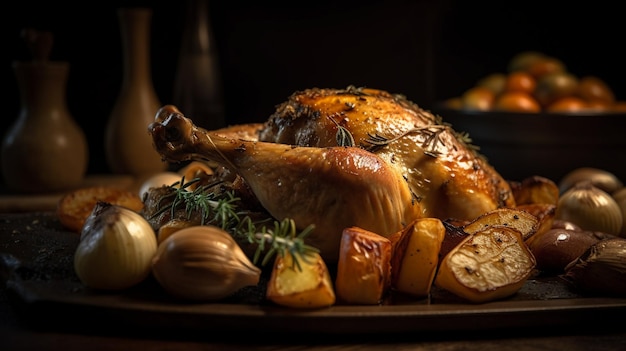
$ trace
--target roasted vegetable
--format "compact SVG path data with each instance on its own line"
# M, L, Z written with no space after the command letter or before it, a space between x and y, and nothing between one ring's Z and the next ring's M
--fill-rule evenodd
M536 265L535 258L526 245L519 230L506 226L489 226L469 236L455 248L447 254L441 263L434 284L472 303L481 303L508 297L516 293L533 273Z
M139 213L143 209L144 205L139 195L134 192L111 186L94 186L92 187L80 188L64 194L60 199L57 205L56 212L58 218L61 224L68 229L77 233L80 233L85 222L92 212L98 201L105 202L115 205L119 205Z
M550 230L553 226L556 213L556 205L552 204L542 203L537 203L533 204L528 204L520 205L515 208L525 211L531 214L537 218L538 222L537 228L534 234L525 237L525 241L528 243L533 240L533 238L537 237Z
M599 241L591 246L576 260L570 263L565 269L565 273L562 277L577 289L585 293L595 295L626 296L626 239L622 238L613 238Z
M537 238L527 243L537 262L537 268L549 274L562 274L566 266L581 255L592 245L601 240L615 236L604 233L578 230L558 229L552 229L541 235L532 237Z
M614 174L606 170L590 167L581 167L573 170L568 173L560 180L558 185L560 193L562 194L581 181L589 181L596 187L610 194L622 188L624 183Z
M505 226L515 228L521 233L524 240L525 240L534 235L538 228L539 224L539 220L533 215L520 209L508 208L501 208L487 212L479 216L469 223L463 226L463 230L469 234L472 234L491 226Z
M303 257L298 258L299 265L295 263L293 255L288 251L283 255L277 255L275 258L273 268L270 279L267 285L266 298L276 304L288 307L300 309L311 309L327 307L335 304L336 298L331 277L325 263L319 253L315 252L309 252Z
M393 235L390 239L393 244L392 275L392 288L396 291L419 297L427 297L430 293L431 288L439 262L439 253L446 234L446 229L441 220L434 218L425 218L415 220L398 233Z
M261 270L252 263L233 239L230 234L215 226L193 226L174 232L159 244L157 252L152 261L152 271L155 278L167 292L177 297L191 300L206 301L218 300L230 296L244 287L258 285L260 278Z
M390 239L358 227L349 227L343 230L340 246L340 252L337 267L337 275L335 281L335 287L337 296L340 301L351 304L380 304L390 288L391 273L392 244Z
M87 287L106 290L119 290L131 287L141 282L150 275L151 261L157 250L157 242L155 234L151 226L141 215L127 208L103 202L97 202L91 214L87 218L81 232L80 239L74 255L74 269L81 282Z
M559 195L559 189L556 183L550 179L540 176L533 176L525 178L521 181L513 181L509 182L517 206L529 204L550 204L555 205L558 203Z
M619 205L611 195L593 185L589 180L577 183L561 195L557 208L555 218L557 219L570 221L580 226L583 230L598 231L616 235L620 233L623 224L622 211Z

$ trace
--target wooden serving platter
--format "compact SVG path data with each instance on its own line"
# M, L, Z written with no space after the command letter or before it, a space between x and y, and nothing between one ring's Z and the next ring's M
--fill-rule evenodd
M579 295L556 277L530 279L517 294L505 300L479 304L468 304L434 288L430 298L418 299L396 296L378 306L339 305L317 310L295 310L273 305L264 299L263 281L258 287L247 288L228 298L217 302L200 303L177 300L166 294L152 278L133 288L119 292L91 291L82 285L73 271L73 254L79 239L78 235L64 230L52 212L0 214L0 271L13 307L24 322L35 328L65 328L80 330L104 326L110 329L138 332L143 331L204 335L225 331L267 333L301 333L378 335L404 333L415 333L427 335L434 333L510 330L542 330L567 327L599 328L623 317L626 312L626 298L589 297Z

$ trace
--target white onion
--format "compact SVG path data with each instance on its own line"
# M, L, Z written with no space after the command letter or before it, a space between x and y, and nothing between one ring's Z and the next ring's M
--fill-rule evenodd
M151 271L151 261L157 251L157 241L154 231L146 219L136 212L123 207L103 202L98 202L82 229L80 241L74 254L74 268L77 275L83 284L91 288L109 290L121 290L137 284L147 278Z

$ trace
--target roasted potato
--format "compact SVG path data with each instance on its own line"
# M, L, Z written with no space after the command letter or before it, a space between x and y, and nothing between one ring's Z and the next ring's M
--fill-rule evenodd
M533 204L526 204L517 206L517 209L520 209L529 213L536 217L538 220L538 225L536 230L534 234L525 237L525 240L527 243L535 237L539 236L553 228L556 212L556 205L545 203L535 203Z
M455 221L444 220L442 223L446 230L439 254L439 263L441 263L442 259L454 248L464 240L469 234L463 230L462 226L470 222L467 221Z
M331 277L326 265L321 256L317 253L311 253L299 258L299 266L294 264L293 257L288 251L284 256L278 255L275 259L273 268L267 285L266 298L276 304L288 307L302 309L311 309L327 307L333 305L336 299Z
M448 253L441 263L435 279L435 285L452 293L472 303L482 303L509 297L518 291L535 271L536 261L532 253L524 242L521 232L515 228L501 225L499 226L489 226L470 235L456 247Z
M540 176L532 176L526 178L521 181L510 181L509 183L517 205L534 204L550 204L555 205L558 203L559 195L559 188L557 184L550 179Z
M351 304L380 304L389 290L391 278L391 268L392 246L390 239L358 227L350 227L343 230L340 246L335 287L338 300Z
M170 220L158 228L157 233L157 240L159 244L169 237L170 235L179 230L196 225L198 225L198 223L191 221L183 219L176 218Z
M441 220L434 218L424 218L413 221L397 234L392 235L390 239L393 245L391 288L396 291L418 297L425 297L429 295L438 265L440 250L446 234L446 229Z
M469 223L463 226L463 230L469 234L473 234L486 228L492 226L505 226L514 228L521 232L524 240L535 234L539 226L539 221L537 217L523 210L515 208L500 208L484 213Z
M57 204L56 213L59 220L62 225L73 232L80 233L87 218L90 215L98 201L106 202L115 205L123 206L136 212L140 212L144 206L142 200L136 192L131 191L109 186L94 186L92 187L81 188L67 193L62 196Z

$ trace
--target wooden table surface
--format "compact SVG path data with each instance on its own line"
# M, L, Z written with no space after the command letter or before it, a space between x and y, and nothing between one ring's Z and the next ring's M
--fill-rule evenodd
M97 318L87 318L71 325L82 324L82 328L66 327L68 316L61 314L46 317L53 321L58 318L59 323L52 323L45 326L35 325L24 319L22 312L16 305L5 283L10 273L5 267L0 267L0 350L91 350L139 350L143 351L158 350L238 350L242 349L259 350L437 350L443 351L479 349L483 351L496 350L626 350L626 325L619 320L611 321L593 320L564 328L557 325L552 328L547 327L500 330L421 332L396 334L392 333L358 333L346 335L341 333L322 334L307 332L295 334L278 330L272 333L257 333L247 330L241 333L206 332L200 333L169 332L161 330L157 332L129 328L122 330L112 325L100 323ZM0 254L10 254L22 259L35 259L40 249L29 240L39 240L34 233L16 234L16 218L29 217L31 213L0 213Z
M293 335L277 333L273 335L255 335L250 333L229 335L180 336L172 335L137 335L131 330L123 334L109 334L104 330L95 330L91 332L55 331L35 330L22 326L14 314L4 292L0 297L0 349L8 351L17 350L66 350L94 351L103 350L138 350L142 351L161 350L218 350L222 351L247 349L252 350L310 350L314 351L329 350L431 350L452 351L457 350L506 351L542 350L551 351L560 350L575 351L603 350L610 351L626 349L626 334L622 322L616 320L618 330L596 331L585 331L586 327L581 326L580 330L552 330L536 331L530 335L528 331L521 332L495 333L487 331L473 334L435 335L353 336ZM592 330L593 321L589 321ZM85 321L86 325L92 321Z

